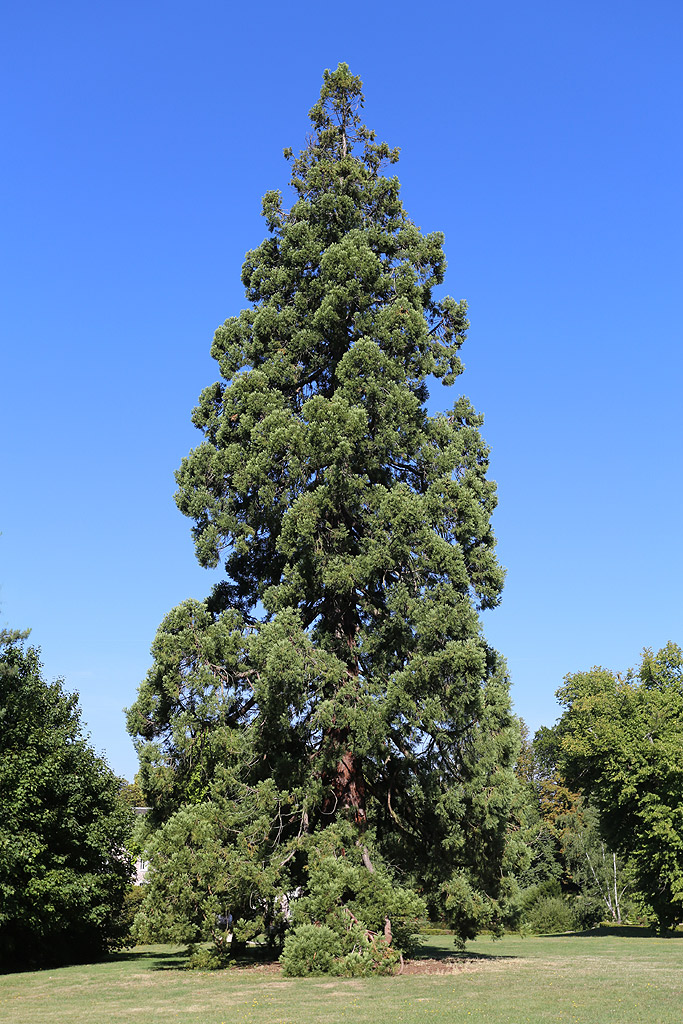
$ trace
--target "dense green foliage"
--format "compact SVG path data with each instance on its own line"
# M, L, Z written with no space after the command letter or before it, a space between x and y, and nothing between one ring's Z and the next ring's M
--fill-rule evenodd
M36 649L24 647L18 634L3 634L0 645L0 959L5 966L68 962L96 957L116 943L121 929L120 913L130 881L130 861L124 847L131 828L131 813L119 799L120 782L81 736L77 696L65 694L60 682L45 683Z
M625 860L609 849L601 833L599 811L584 795L569 788L558 767L559 741L557 727L540 729L531 742L522 722L522 745L516 769L526 793L523 817L531 858L529 865L520 873L519 881L522 888L521 923L525 929L539 932L589 928L602 921L618 924L635 910L632 900L632 873Z
M309 899L311 857L323 847L337 863L351 851L398 888L413 887L436 915L446 915L462 938L501 924L515 903L512 870L522 849L507 824L516 789L512 768L519 734L510 710L505 667L482 635L477 611L497 605L503 584L490 522L496 501L478 415L462 396L441 416L426 412L430 376L450 386L462 369L459 354L467 326L465 303L434 297L446 269L440 233L422 234L402 209L398 179L382 173L399 156L362 124L360 82L344 65L325 75L320 100L312 109L310 144L292 164L292 207L286 211L280 192L267 192L262 204L270 236L246 256L242 276L250 306L216 330L212 351L223 378L203 391L193 420L205 437L178 470L177 504L193 521L197 558L208 567L223 561L227 577L206 603L188 602L168 614L153 643L154 664L129 714L129 730L138 737L142 783L153 808L150 825L166 824L150 845L153 886L171 887L210 868L181 868L173 846L195 828L209 829L216 896L224 912L274 918L278 893L297 891L311 921L319 918ZM216 915L213 902L201 910L176 913L177 925L199 936ZM408 914L395 910L394 931L409 934ZM351 912L355 891L341 889L338 904ZM353 831L340 851L336 827ZM393 905L387 881L384 914Z
M193 943L212 938L218 954L225 955L232 949L239 948L270 925L279 925L278 900L288 882L280 866L281 856L272 856L271 823L277 812L278 796L272 784L265 782L252 792L242 791L243 800L230 801L217 795L216 799L185 805L149 837L145 853L154 865L146 885L146 914L138 923L138 937L144 941L150 938Z
M636 889L664 928L683 921L683 651L671 642L655 655L646 649L638 672L623 677L601 668L568 676L557 696L566 709L556 729L559 742L558 754L561 766L570 784L583 790L599 812L601 832L613 848L628 857Z

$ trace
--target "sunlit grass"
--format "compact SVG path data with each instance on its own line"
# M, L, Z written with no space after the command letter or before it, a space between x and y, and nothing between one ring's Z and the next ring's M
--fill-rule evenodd
M683 1014L683 936L667 939L612 931L601 935L522 938L510 935L498 942L486 937L470 944L465 957L453 957L451 937L430 936L421 952L425 968L451 973L408 974L392 978L362 979L285 979L266 965L208 973L185 971L182 951L169 946L143 947L113 957L105 963L0 976L0 1022L11 1024L238 1024L411 1024L436 1020L454 1024L546 1024L680 1024Z

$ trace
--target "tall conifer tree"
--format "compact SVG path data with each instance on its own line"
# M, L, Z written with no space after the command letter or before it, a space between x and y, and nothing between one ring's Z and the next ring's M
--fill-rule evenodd
M380 862L420 889L434 910L448 908L463 937L501 919L510 890L510 844L506 844L517 730L510 713L505 670L482 634L477 612L498 604L503 582L490 522L496 501L479 416L463 396L444 415L427 415L428 378L452 384L463 368L458 355L468 326L465 303L434 296L446 270L441 233L422 234L402 209L398 179L382 172L399 157L361 122L362 83L342 64L325 75L320 99L310 111L312 130L306 149L292 163L293 205L286 211L280 191L267 192L262 203L269 237L246 257L241 276L250 306L217 329L212 349L223 379L204 390L192 418L205 437L178 470L178 507L193 521L197 557L203 566L225 565L226 578L204 606L188 603L171 613L156 636L154 665L129 716L130 730L139 737L148 794L167 815L181 800L197 802L246 786L242 799L268 784L278 793L268 842L291 857L289 885L303 883L306 838L336 826L338 851L351 844L368 870Z

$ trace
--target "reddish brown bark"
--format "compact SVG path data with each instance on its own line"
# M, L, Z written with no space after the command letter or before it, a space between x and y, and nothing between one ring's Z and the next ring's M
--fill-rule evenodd
M365 806L366 792L361 758L350 749L350 728L333 727L326 731L326 740L337 758L336 767L327 780L327 795L323 804L323 813L330 816L346 811L351 810L356 823L363 826L367 823ZM357 630L353 609L338 609L340 624L336 635L349 649L350 657L347 669L349 681L358 682L359 668L355 638Z
M332 728L328 733L328 738L339 753L335 771L329 782L329 791L323 805L323 813L330 815L349 809L353 812L354 819L358 825L366 823L365 797L365 782L362 770L362 762L360 757L348 749L348 730Z

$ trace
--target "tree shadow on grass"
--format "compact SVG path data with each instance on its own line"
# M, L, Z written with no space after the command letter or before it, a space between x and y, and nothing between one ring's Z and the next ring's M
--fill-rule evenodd
M181 970L189 970L189 951L185 948L176 948L169 950L139 949L132 948L111 954L107 959L112 963L137 962L144 964L145 969L154 971ZM229 957L219 969L245 969L276 964L279 953L266 945L247 948Z
M187 952L183 949L175 949L170 951L156 950L140 950L132 948L110 954L107 958L107 962L114 963L135 962L144 963L146 967L150 966L155 970L184 969L187 965Z
M537 937L549 938L568 938L620 937L629 938L662 938L683 939L683 931L660 931L654 928L643 926L620 926L602 925L591 929L560 933L546 933Z
M454 947L448 949L425 941L411 957L411 961L422 961L426 960L455 962L513 960L519 958L509 954L492 954L476 952L467 949L459 950Z
M144 963L146 967L153 969L183 969L186 965L187 955L184 950L156 951L130 948L93 958L76 957L62 961L58 960L38 963L23 962L3 963L0 967L0 975L16 973L33 973L51 971L72 967L87 967L95 964L135 962ZM154 960L161 963L154 964Z

